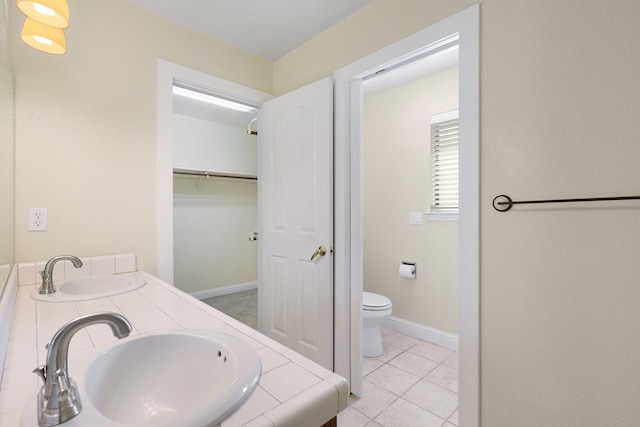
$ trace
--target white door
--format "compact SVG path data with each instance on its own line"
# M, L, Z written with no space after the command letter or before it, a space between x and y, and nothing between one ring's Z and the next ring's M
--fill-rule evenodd
M260 305L260 328L261 332L329 369L333 369L333 122L332 78L327 78L264 103L259 111L258 132L260 235L259 273Z

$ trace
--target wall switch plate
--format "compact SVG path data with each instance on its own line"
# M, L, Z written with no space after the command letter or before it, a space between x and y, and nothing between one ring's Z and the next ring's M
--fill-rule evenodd
M422 223L422 212L410 212L410 225L421 225Z
M48 215L47 208L29 208L28 229L30 231L47 231L48 227Z

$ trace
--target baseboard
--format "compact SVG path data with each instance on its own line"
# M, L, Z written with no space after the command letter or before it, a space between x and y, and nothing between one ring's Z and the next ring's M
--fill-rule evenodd
M245 291L250 290L257 289L258 285L257 282L249 282L247 283L227 286L218 288L214 288L206 290L190 293L190 295L200 300L202 300L210 298Z
M383 327L438 345L456 351L458 350L458 336L453 334L406 320L391 316L388 317L382 325Z

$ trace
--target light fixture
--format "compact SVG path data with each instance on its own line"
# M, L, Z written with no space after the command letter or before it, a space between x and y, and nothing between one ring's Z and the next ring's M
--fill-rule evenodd
M21 37L25 43L34 48L47 53L56 54L64 54L66 51L66 41L63 29L49 26L27 17L23 26Z
M214 96L177 86L173 86L173 94L176 95L203 102L233 110L250 113L258 110L254 107L253 107Z
M38 0L37 2L32 0L16 0L16 3L19 9L27 16L43 24L57 28L67 28L69 25L69 6L67 0Z

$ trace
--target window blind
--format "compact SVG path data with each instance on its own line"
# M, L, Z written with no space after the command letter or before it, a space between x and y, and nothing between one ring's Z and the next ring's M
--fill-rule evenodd
M457 212L459 207L458 197L459 175L459 122L457 111L455 111L455 118L450 118L453 114L448 114L449 118L437 121L437 116L432 117L431 132L432 185L431 212Z

